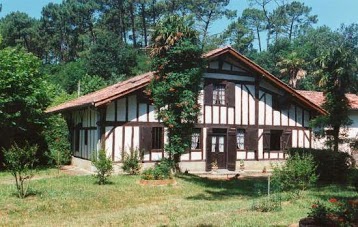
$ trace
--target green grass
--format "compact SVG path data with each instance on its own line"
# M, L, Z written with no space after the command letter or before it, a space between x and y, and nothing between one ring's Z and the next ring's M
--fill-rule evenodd
M327 199L332 197L341 198L347 198L358 197L352 188L337 185L329 186L322 186L304 193L301 197L282 202L282 211L263 213L251 210L252 203L259 201L257 189L266 185L266 180L261 178L253 178L234 180L211 180L189 175L177 177L177 184L172 186L143 186L138 184L140 177L136 176L115 176L111 178L112 184L102 186L94 184L95 180L90 176L69 176L63 175L57 176L54 170L38 172L44 178L31 181L32 194L25 199L16 198L14 185L8 182L10 175L6 173L0 173L0 226L100 226L161 226L165 225L174 226L287 226L293 223L297 223L299 219L305 217L312 203L319 199ZM289 195L284 193L283 198Z

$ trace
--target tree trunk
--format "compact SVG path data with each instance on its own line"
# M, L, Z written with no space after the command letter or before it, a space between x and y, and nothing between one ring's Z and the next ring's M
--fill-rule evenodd
M135 23L134 7L134 5L133 0L130 4L129 8L130 10L130 17L131 21L132 33L133 47L136 47L137 46L136 39Z
M334 126L333 129L333 150L336 152L340 151L339 150L338 145L339 147L339 133L340 127L338 126Z
M143 3L141 3L141 9L142 23L143 29L144 43L144 47L146 47L148 45L147 40L147 31L146 20L145 16L146 16L145 8L145 4Z
M262 51L261 42L259 30L259 27L256 27L257 37L258 37L259 51L261 52Z

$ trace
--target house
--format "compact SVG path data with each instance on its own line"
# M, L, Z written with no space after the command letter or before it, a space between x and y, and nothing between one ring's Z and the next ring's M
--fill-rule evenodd
M353 141L358 139L358 95L354 94L345 94L349 102L350 108L348 112L348 115L352 122L352 124L348 126L344 129L342 129L342 133L344 133L346 137L346 143L340 144L339 148L340 150L356 156L356 160L358 160L358 154L351 148L349 143ZM324 102L324 97L323 92L309 91L297 90L298 93L320 106L322 106ZM312 148L316 148L318 149L326 147L325 143L325 138L321 139L315 138L313 140Z
M201 113L192 137L191 150L181 156L181 161L180 165L183 170L196 171L210 171L213 162L217 162L219 169L237 170L241 160L245 161L245 168L261 169L265 166L269 167L271 161L281 160L285 159L284 150L293 147L304 147L308 148L312 146L312 133L308 123L313 117L327 113L321 107L287 85L251 60L229 47L224 47L209 52L202 56L207 60L207 66L204 74L203 89L200 93L198 102L201 106ZM125 153L134 148L143 151L143 166L151 165L165 156L164 145L167 140L166 130L156 118L154 107L144 92L154 74L150 72L116 84L48 109L47 113L62 113L69 125L73 156L73 163L90 169L89 159L94 151L104 148L113 161L120 164Z

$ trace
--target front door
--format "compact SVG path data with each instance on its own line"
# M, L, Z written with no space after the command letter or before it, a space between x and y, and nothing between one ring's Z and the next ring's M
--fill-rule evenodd
M227 167L227 161L226 142L226 135L211 135L208 142L208 161L210 162L211 166L215 164L216 164L219 169L226 169Z

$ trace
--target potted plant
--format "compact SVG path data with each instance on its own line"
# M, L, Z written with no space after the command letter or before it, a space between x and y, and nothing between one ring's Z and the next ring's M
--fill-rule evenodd
M218 164L216 159L211 163L211 168L213 172L214 170L214 172L218 170Z
M241 159L240 162L240 170L242 170L242 172L245 168L245 164L243 159Z

